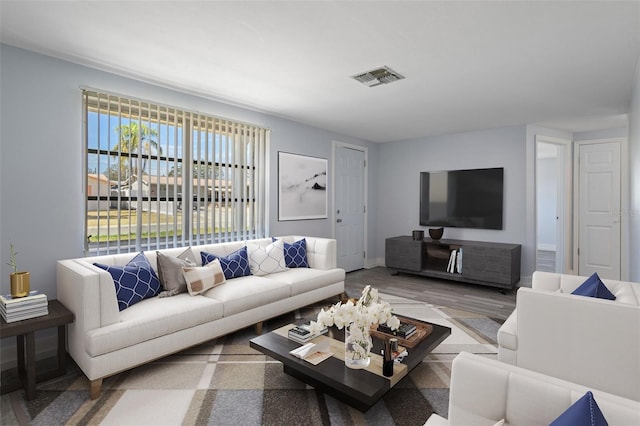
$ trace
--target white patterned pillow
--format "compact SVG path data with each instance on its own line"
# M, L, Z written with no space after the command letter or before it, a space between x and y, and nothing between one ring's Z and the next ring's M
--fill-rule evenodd
M212 288L222 284L226 281L219 259L215 259L203 267L182 267L183 275L186 282L187 289L190 295L194 296L204 292Z
M284 253L284 242L280 239L264 247L253 243L248 242L246 243L251 273L258 276L285 271L288 269L286 265Z

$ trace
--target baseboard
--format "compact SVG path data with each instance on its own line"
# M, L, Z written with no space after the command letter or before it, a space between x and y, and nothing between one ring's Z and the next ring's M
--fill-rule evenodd
M385 260L384 258L376 258L375 260L374 258L374 262L371 267L371 268L376 267L386 267Z
M532 276L530 275L528 276L521 276L521 278L519 282L516 285L517 288L522 287L527 287L531 288L532 286Z
M380 266L385 266L384 261L384 259L376 258L374 259L368 259L365 263L365 269L371 269Z

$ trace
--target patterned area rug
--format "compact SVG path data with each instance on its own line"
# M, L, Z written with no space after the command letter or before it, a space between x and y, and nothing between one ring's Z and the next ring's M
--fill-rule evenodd
M371 409L363 413L328 396L283 373L281 364L249 347L249 340L257 335L250 327L104 380L102 397L94 401L89 400L87 379L72 362L65 376L38 385L36 399L25 402L22 390L2 396L2 425L30 424L35 425L93 424L110 425L283 425L422 425L432 412L447 417L451 361L462 350L495 358L497 353L496 336L501 322L484 316L387 295L380 295L394 307L394 312L450 327L453 333L430 355ZM305 317L313 317L320 309L333 302L326 301L265 322L264 333Z

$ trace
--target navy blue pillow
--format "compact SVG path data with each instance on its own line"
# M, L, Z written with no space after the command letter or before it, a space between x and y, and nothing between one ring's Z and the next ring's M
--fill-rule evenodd
M96 263L94 265L103 269L110 273L113 279L115 287L119 310L121 311L144 299L156 296L160 290L160 283L158 278L150 263L142 251L124 266L113 266Z
M615 300L616 298L601 281L597 273L594 272L587 280L572 292L572 294L605 299L611 300Z
M216 259L219 259L224 275L227 280L233 278L251 275L246 245L240 249L224 257L201 251L201 257L203 266Z
M595 426L608 426L608 423L604 417L595 400L591 391L587 391L585 395L579 399L557 418L549 426L578 426L582 425Z
M306 239L304 238L291 244L284 242L284 254L286 266L289 268L309 268L307 258ZM276 242L277 238L272 238L272 241Z

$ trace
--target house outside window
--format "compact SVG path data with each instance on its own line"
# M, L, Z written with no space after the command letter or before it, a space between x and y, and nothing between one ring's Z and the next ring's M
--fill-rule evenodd
M85 185L86 191L85 252L92 254L118 253L266 237L267 209L266 182L269 130L249 124L91 90L83 90L85 155Z

